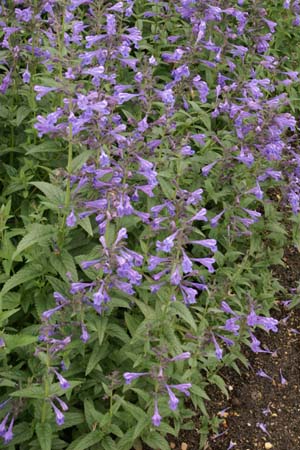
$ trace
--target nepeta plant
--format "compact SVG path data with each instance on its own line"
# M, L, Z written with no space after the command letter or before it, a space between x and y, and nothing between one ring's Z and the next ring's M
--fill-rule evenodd
M26 448L79 450L89 448L128 450L139 447L141 440L151 447L169 448L164 434L177 434L183 422L193 416L192 405L203 414L200 445L204 445L209 426L204 400L208 400L205 387L214 382L226 395L226 385L217 372L223 364L238 370L237 361L246 362L241 349L246 344L255 352L273 352L262 348L255 334L257 327L276 333L278 321L268 316L279 287L268 267L281 261L286 233L271 194L274 189L292 211L297 229L299 206L299 158L296 151L297 123L289 108L296 108L293 94L299 75L294 62L283 57L280 41L286 22L274 22L274 13L287 13L291 30L297 24L298 2L278 2L273 6L264 1L214 2L184 0L172 2L146 1L94 2L90 0L42 1L5 1L1 7L1 122L3 163L0 170L2 189L0 216L1 247L1 347L3 357L0 434L5 443Z

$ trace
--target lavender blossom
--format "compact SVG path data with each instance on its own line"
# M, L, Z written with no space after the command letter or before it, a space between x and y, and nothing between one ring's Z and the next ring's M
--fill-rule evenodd
M166 383L165 387L167 390L169 397L169 402L168 402L170 409L174 411L176 410L178 406L179 400L175 395L167 384Z
M265 373L262 369L260 369L256 372L256 376L257 374L258 376L266 378L272 381L272 377L271 377Z
M52 369L59 381L60 387L63 389L67 389L71 386L69 382L60 374L54 369Z
M12 431L14 423L14 417L12 417L9 427L5 433L2 436L4 440L4 443L7 444L13 439L13 431Z
M159 413L158 407L158 403L156 399L155 398L154 407L154 413L152 417L152 421L153 425L157 427L160 426L160 425L162 418Z
M55 414L55 417L57 425L60 426L64 424L64 414L57 408L53 402L54 401L50 401L52 407Z
M142 376L148 375L148 372L138 373L125 372L123 375L123 376L125 380L126 384L129 384L134 380Z
M266 434L269 436L271 436L269 432L268 432L265 424L263 423L258 422L258 423L255 425L259 428Z
M282 385L283 385L287 384L287 380L283 377L282 373L282 369L280 367L280 381Z

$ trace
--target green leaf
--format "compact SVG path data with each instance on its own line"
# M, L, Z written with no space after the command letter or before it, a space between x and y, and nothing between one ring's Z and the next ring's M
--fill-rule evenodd
M195 321L190 311L187 307L187 306L182 303L178 302L172 302L171 304L171 308L177 312L175 313L184 320L190 326L193 331L197 331L197 326Z
M19 307L18 309L14 309L9 311L1 312L0 313L0 324L1 324L7 319L14 314L19 311Z
M150 447L154 449L166 450L170 450L170 448L168 442L157 432L152 432L148 434L144 437L141 439Z
M16 118L13 122L15 122L16 126L19 126L27 116L31 113L31 109L26 106L20 106L17 111Z
M134 440L141 436L144 430L151 425L151 420L149 416L147 415L143 416L138 420L138 421L136 426L134 430L133 436Z
M91 151L87 150L83 151L81 151L79 155L74 158L73 158L70 171L72 173L74 173L78 171L88 159L91 155Z
M226 385L224 381L219 375L215 374L213 374L213 375L209 377L209 381L217 386L226 397L228 400L229 396L228 392L226 386Z
M52 428L50 424L48 423L38 423L35 428L38 439L41 449L42 450L51 450L52 446L51 447L52 439Z
M42 387L38 386L30 386L32 387L22 389L14 392L10 393L10 396L14 397L23 398L21 397L28 398L33 398L40 399L44 399L45 395L44 389Z
M44 182L31 182L30 184L34 185L36 187L41 191L43 192L43 193L51 203L56 205L57 206L62 206L64 203L65 199L65 195L63 191L58 187L50 183Z
M82 227L87 233L89 236L93 236L93 231L89 216L84 218L78 221L78 225Z
M6 346L10 351L14 349L19 347L23 347L34 343L37 342L38 338L37 336L28 335L24 334L19 334L11 335L5 334L4 336L3 334L4 341L5 339Z
M174 195L175 193L174 188L171 183L166 181L164 178L160 177L158 177L160 186L164 194L167 198L172 200L174 199Z
M22 238L17 247L17 248L12 257L13 261L20 253L29 248L34 245L41 245L43 246L49 243L53 237L55 232L55 228L51 225L32 224L34 225L31 225L27 234Z
M28 265L22 268L7 281L4 285L1 292L1 296L5 294L17 286L18 286L28 281L35 279L39 277L41 273L41 267L34 264L28 264Z
M77 439L67 447L67 450L82 450L89 449L92 445L99 444L101 441L103 437L103 433L102 432L97 430L98 431L93 431L85 435L80 437Z
M74 260L74 259L71 254L67 251L66 250L62 250L60 254L57 255L53 253L50 256L50 262L53 268L54 268L64 281L68 282L67 272L70 272L72 276L72 280L76 282L78 278L76 267Z

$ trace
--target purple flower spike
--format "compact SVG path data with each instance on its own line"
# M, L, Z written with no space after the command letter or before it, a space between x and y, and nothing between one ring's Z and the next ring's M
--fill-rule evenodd
M176 410L178 406L179 400L172 391L168 385L165 385L166 388L168 392L169 396L169 402L168 402L170 409L174 411Z
M126 384L129 384L134 380L142 376L148 375L148 372L140 373L135 373L127 372L123 374L123 376L125 380Z
M153 425L157 427L160 426L161 420L162 418L159 413L157 400L155 400L154 409L154 413L152 417L152 421Z

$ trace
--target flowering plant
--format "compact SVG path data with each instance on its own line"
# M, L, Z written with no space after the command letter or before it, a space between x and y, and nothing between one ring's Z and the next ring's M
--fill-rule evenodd
M277 207L280 200L292 216L294 241L299 247L299 157L297 153L296 90L299 75L295 68L296 55L286 60L281 39L288 25L291 34L300 21L298 2L228 1L177 0L173 2L138 0L99 2L88 0L17 0L4 2L1 7L0 122L2 141L0 232L1 236L0 346L2 363L1 375L0 434L5 444L17 445L23 450L31 448L81 450L92 448L127 450L139 447L142 441L152 448L169 449L165 434L177 434L184 420L189 428L194 408L201 410L200 447L217 421L208 419L206 386L214 383L227 395L225 381L217 374L223 364L238 371L238 360L246 364L242 344L257 352L273 352L262 348L255 334L257 328L276 333L278 321L268 315L280 286L273 277L269 266L281 263L286 236L283 218Z

